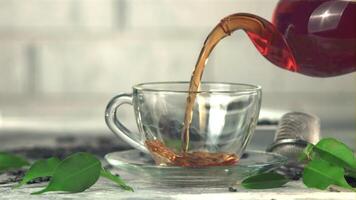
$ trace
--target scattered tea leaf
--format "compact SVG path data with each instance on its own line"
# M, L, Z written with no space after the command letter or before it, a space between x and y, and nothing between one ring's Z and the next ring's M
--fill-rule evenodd
M27 161L23 158L18 156L3 152L0 152L0 173L6 170L10 169L14 169L23 167L29 165L29 162Z
M273 172L269 172L269 173L258 174L253 176L251 176L242 181L241 185L245 188L250 189L262 189L275 188L280 187L287 183L289 180L284 176Z
M108 171L104 169L101 169L100 175L103 177L108 179L116 183L117 183L117 185L123 189L128 191L132 191L132 192L134 191L133 188L127 185L126 184L119 176L116 176L112 174Z
M55 157L50 158L45 160L39 160L34 163L26 173L23 179L19 184L15 186L16 188L21 186L34 179L40 177L52 176L53 173L55 169L59 164L61 161L61 160Z
M335 165L330 163L329 162L322 159L315 159L311 161L310 161L306 167L305 168L303 174L303 183L308 187L313 188L317 188L323 190L324 190L329 186L333 184L333 185L337 185L346 188L351 188L346 181L344 177L344 169L340 166Z
M31 194L40 194L45 192L54 191L78 192L81 192L92 186L98 179L100 175L101 168L101 164L99 160L94 156L88 153L75 153L62 161L55 169L52 176L51 180L46 188L37 192Z
M327 138L320 140L315 146L315 150L322 159L327 161L336 165L339 165L345 168L347 168L356 169L356 160L353 152L348 146L341 142L333 138Z

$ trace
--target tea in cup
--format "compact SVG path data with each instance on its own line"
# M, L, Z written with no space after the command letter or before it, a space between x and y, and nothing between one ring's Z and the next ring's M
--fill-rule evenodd
M195 99L192 111L192 118L189 128L189 139L186 150L183 144L184 132L183 130L185 118L186 104L186 97L193 94L186 89L189 88L189 82L156 82L154 83L144 83L133 86L132 93L123 93L116 96L110 101L107 107L105 115L106 122L109 128L118 136L133 147L145 153L150 154L155 161L157 165L161 165L191 167L200 167L230 165L236 164L250 140L256 126L261 104L261 87L247 84L203 82L200 86L199 91L194 92ZM124 126L117 115L117 112L122 104L129 104L133 106L134 112L139 132L133 132Z

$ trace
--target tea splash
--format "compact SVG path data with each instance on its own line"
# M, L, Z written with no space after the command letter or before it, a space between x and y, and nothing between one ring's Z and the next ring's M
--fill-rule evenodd
M157 140L147 140L145 143L151 154L156 163L159 164L187 167L199 167L220 166L233 165L237 163L239 159L235 154L229 153L224 153L222 152L218 153L214 153L198 151L190 153L188 152L183 152L177 153L165 146L161 141Z
M202 48L195 67L191 77L189 89L189 94L186 101L186 107L185 112L184 125L182 133L182 151L187 152L189 148L189 128L192 120L193 108L197 93L199 89L203 72L209 56L218 42L235 31L240 29L245 31L260 53L275 65L283 67L291 71L296 71L297 65L291 50L280 33L275 28L271 23L257 16L250 14L239 13L224 18L211 32L206 39Z
M243 13L234 14L224 18L221 21L210 33L206 39L202 48L190 80L189 93L186 102L184 121L184 126L181 135L181 152L178 154L169 150L163 143L158 143L154 141L146 143L148 149L160 158L167 158L173 165L195 166L200 164L194 161L194 159L204 163L204 160L217 155L224 157L228 157L229 162L222 162L218 158L215 165L236 163L237 157L226 153L216 153L218 154L204 152L189 153L189 129L192 121L194 104L201 82L202 75L209 56L219 41L228 36L233 32L237 30L243 30L248 36L257 49L265 58L278 67L310 76L321 77L327 77L340 75L356 71L355 53L356 41L356 29L353 23L356 7L356 3L353 1L296 0L298 1L281 0L274 14L274 20L275 26L266 20L255 15ZM336 26L331 30L329 24L321 23L326 20L333 22L337 22ZM334 15L326 15L325 13L330 10L334 11ZM209 166L214 165L214 162L209 162ZM236 159L233 163L229 161ZM339 16L338 20L333 19ZM181 158L185 162L180 162ZM313 49L308 51L305 49Z
M158 164L163 163L170 165L190 167L218 166L225 165L232 165L237 163L239 159L238 156L232 153L220 152L216 153L206 152L189 152L189 130L193 115L193 109L197 93L199 89L203 72L209 56L218 42L235 31L241 29L245 31L261 54L273 63L279 66L283 66L292 71L296 71L296 63L290 49L282 37L272 24L265 20L257 16L249 14L234 14L222 19L220 23L212 30L206 39L202 48L190 80L189 90L189 94L187 98L184 119L184 124L181 135L181 152L177 153L171 150L158 140L149 140L144 143L149 150Z

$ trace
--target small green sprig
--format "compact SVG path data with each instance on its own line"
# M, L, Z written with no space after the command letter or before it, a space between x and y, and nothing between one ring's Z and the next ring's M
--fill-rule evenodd
M0 174L5 171L12 169L17 169L26 166L30 165L30 163L28 161L21 157L4 152L0 152Z
M333 138L326 138L321 140L315 145L309 144L302 153L299 158L299 162L306 162L302 178L305 185L310 188L315 188L324 190L331 185L336 185L343 188L354 190L346 181L344 177L346 174L351 176L356 175L356 160L353 151L345 144ZM269 173L269 177L264 174L259 174L249 177L242 182L242 186L246 188L254 188L263 189L279 187L283 185L289 181L281 181L285 179L276 173ZM269 179L268 183L262 184L267 178ZM258 187L254 186L258 185Z
M129 186L118 176L113 175L108 171L102 168L101 163L94 155L88 153L81 152L70 155L62 161L59 159L54 157L34 162L26 173L22 181L13 188L17 188L36 178L43 177L51 177L50 181L45 188L31 194L40 194L51 191L63 191L73 193L84 191L96 183L100 176L108 179L116 183L121 188L128 191L133 191L133 189ZM2 172L11 169L16 169L30 165L29 162L22 158L8 153L0 153L0 171Z
M54 169L61 163L61 160L55 157L54 157L47 159L43 160L39 160L32 164L28 171L26 173L21 182L13 188L17 188L36 178L43 177L51 177L53 174Z

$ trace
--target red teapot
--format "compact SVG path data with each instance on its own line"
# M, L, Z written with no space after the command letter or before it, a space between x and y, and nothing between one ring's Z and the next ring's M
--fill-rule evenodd
M272 23L262 18L255 15L243 13L234 14L223 18L216 28L220 28L225 32L225 36L229 35L234 31L241 29L245 31L255 46L262 55L275 65L288 70L310 76L321 77L330 77L350 73L356 70L356 1L352 0L280 0L274 12Z

